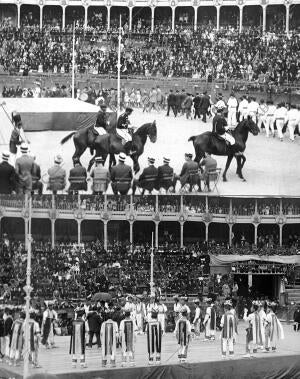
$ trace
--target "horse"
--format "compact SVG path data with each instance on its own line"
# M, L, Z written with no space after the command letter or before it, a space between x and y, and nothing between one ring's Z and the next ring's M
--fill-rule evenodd
M206 153L222 156L228 156L223 176L223 181L227 181L226 174L233 158L235 155L237 162L237 170L236 172L240 179L245 180L242 173L242 169L245 163L246 159L243 154L245 150L249 132L250 132L255 136L259 134L259 129L256 123L248 115L248 118L240 122L232 132L232 134L235 139L235 144L232 146L228 145L224 139L213 132L206 132L199 135L190 137L187 141L192 141L194 146L196 156L194 160L199 163Z
M134 152L130 156L133 161L134 167L133 165L134 171L136 174L140 169L138 161L139 157L143 154L145 145L148 137L152 143L155 143L157 139L157 129L156 122L155 119L152 123L148 123L144 124L135 131L132 135L132 140L131 147ZM115 133L111 133L100 136L97 136L94 144L96 152L95 156L91 160L88 167L88 172L93 164L96 157L101 156L105 161L108 155L110 155L110 167L112 164L114 159L114 155L122 152L126 153L125 147L122 143L121 137L120 137Z
M68 135L61 140L61 145L65 144L69 139L73 137L73 141L75 146L75 152L72 157L73 161L78 158L79 160L87 148L90 148L92 156L94 152L94 146L91 142L89 136L91 126L88 126L73 132ZM107 127L106 131L109 133L114 131L116 127L117 123L117 112L107 113ZM99 114L98 115L95 123L96 127L100 119Z

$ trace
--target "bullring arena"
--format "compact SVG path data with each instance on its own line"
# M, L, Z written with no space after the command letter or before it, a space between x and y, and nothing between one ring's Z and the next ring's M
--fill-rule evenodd
M237 163L233 160L227 176L228 182L224 183L220 177L218 188L220 195L263 196L298 196L300 187L300 177L295 169L299 154L300 137L291 142L286 133L283 143L277 138L266 138L264 128L257 137L249 133L245 155L247 160L244 167L243 172L246 182L241 181L235 173ZM141 109L135 109L131 118L131 122L135 127L156 120L157 128L157 143L151 143L148 138L144 153L139 160L142 169L147 166L147 158L150 156L155 158L158 165L162 164L163 155L167 155L175 172L179 175L184 161L184 154L188 152L195 153L192 143L188 141L189 137L212 130L212 118L208 119L207 123L197 120L186 120L185 116L174 117L171 112L170 117L166 117L166 111L162 110L158 112L154 110L150 113L143 113ZM37 156L37 160L42 169L42 175L46 181L46 174L48 169L53 163L54 155L59 154L64 158L63 167L68 172L72 166L72 156L75 150L72 139L61 147L60 140L73 130L71 123L67 117L63 127L67 130L45 131L39 131L38 121L29 128L35 132L25 132L30 144L30 149ZM75 109L82 107L80 100L62 99L54 102L50 112L61 112L65 109L64 102ZM28 100L24 104L24 100L7 99L5 108L9 112L20 107L21 113L26 110L26 106L30 108ZM3 140L2 144L8 144L8 133L12 129L2 108L0 112L2 129L1 133L7 133ZM44 114L38 111L46 105L44 100L34 99L34 112L31 121L39 120ZM82 158L83 165L87 167L91 157L90 153L87 149ZM216 157L219 167L224 170L226 162L226 157ZM89 111L97 111L97 107L89 106ZM132 164L131 158L127 158L126 164ZM43 154L46 150L51 154Z

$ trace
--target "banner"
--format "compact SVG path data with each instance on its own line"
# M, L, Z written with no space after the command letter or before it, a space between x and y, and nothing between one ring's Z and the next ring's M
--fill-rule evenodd
M251 261L259 261L271 263L292 264L300 266L300 255L281 256L281 255L266 256L248 255L210 255L210 266L224 266L232 264L236 262Z

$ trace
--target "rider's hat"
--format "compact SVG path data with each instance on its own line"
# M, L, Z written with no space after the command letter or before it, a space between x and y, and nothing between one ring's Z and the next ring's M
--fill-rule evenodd
M119 159L118 157L119 161L124 162L125 162L126 158L126 157L124 153L120 153L119 155Z
M133 111L134 110L130 107L126 107L125 111L128 112L132 113Z
M170 159L165 157L163 159L163 163L168 163L166 164L170 163Z
M190 153L185 153L185 157L192 159L193 155Z
M12 119L16 125L22 123L21 119L21 115L16 111L13 111L12 114Z
M8 151L4 151L2 154L2 157L3 161L8 161L10 156L9 152Z
M155 162L155 158L149 157L148 158L148 163L150 164L154 164Z

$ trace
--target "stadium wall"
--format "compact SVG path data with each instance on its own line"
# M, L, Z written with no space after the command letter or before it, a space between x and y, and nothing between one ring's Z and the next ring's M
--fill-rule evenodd
M253 88L258 84L239 80L229 80L226 85L223 80L213 81L207 81L204 79L180 78L149 78L121 76L121 85L127 89L136 88L144 89L148 90L159 85L163 92L167 92L171 89L184 89L192 93L199 92L206 90L211 94L213 99L216 94L222 92L225 97L229 96L233 86L240 88L234 91L238 97L246 93L259 98L272 98L274 102L283 101L293 103L300 104L300 85L296 86L282 85L279 90L274 88L271 93L267 93L267 85L262 85L260 90ZM42 87L54 87L56 83L68 85L71 83L71 76L67 74L34 74L27 76L13 76L2 74L0 77L0 92L1 94L4 86L8 87L20 85L23 88L34 87L37 80L40 82ZM104 88L117 88L117 77L105 75L76 75L76 86L81 89L87 86L92 86L97 90Z

